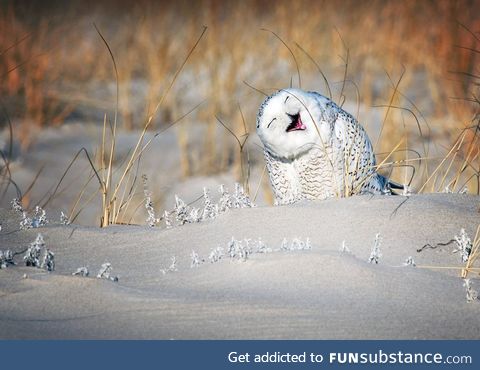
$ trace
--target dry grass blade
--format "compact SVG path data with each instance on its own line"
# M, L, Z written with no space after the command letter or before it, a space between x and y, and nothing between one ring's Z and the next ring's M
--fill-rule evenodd
M101 187L105 184L103 183L101 178L95 167L91 158L86 149L82 147L75 155L63 173L53 191L45 202L40 207L45 208L54 197L63 181L75 162L79 157L81 153L84 153L92 170L94 171L94 174L98 181Z
M120 215L121 209L125 210L126 204L118 199L118 194L122 187L131 187L135 184L129 184L130 174L134 165L140 159L143 152L151 141L151 138L144 146L143 144L146 133L160 107L192 54L205 34L207 27L204 27L201 34L174 75L170 83L160 99L152 113L149 115L132 152L118 180L113 185L113 169L114 151L116 139L116 117L110 139L111 143L109 158L109 162L106 169L108 174L101 180L102 192L102 209L101 226L104 227L117 222ZM106 136L106 129L105 131L106 120L104 120L104 127L102 141L102 158L105 150ZM116 70L116 65L111 50L103 36L99 33L108 49ZM117 105L118 103L118 88L117 90ZM118 85L118 73L117 75L117 87Z
M477 228L475 236L472 243L472 248L468 257L468 259L464 268L462 271L462 278L466 278L467 277L469 272L478 272L480 269L478 268L473 267L475 263L479 258L480 254L480 223Z
M387 106L387 110L381 125L380 131L374 146L374 150L378 149L377 148L382 135L383 130L391 108L393 105L394 100L396 95L397 95L398 89L401 82L406 71L405 67L401 66L403 67L402 72L397 82L394 87L394 90L392 94L388 105ZM389 76L388 72L386 72L387 76L391 80L390 76Z
M266 97L270 96L265 92L255 87L246 81L244 79L243 83L250 88L255 91L265 96Z
M299 85L299 89L300 88L302 87L301 76L299 66L296 58L295 55L291 49L279 35L273 31L268 29L263 28L260 30L272 33L288 50L292 57L294 61L296 67Z
M219 117L215 116L217 122L229 132L235 139L239 147L240 157L240 164L242 181L244 188L248 194L248 175L249 169L247 169L247 173L245 173L244 152L244 148L249 136L247 132L242 136L242 141ZM248 150L247 153L247 164L249 160L248 155ZM244 128L246 131L246 126L244 121ZM242 116L243 119L243 113Z
M331 100L333 99L332 92L330 86L330 85L326 76L319 65L313 58L302 46L295 42L295 44L309 59L316 67L323 79L326 88L328 92L328 96Z

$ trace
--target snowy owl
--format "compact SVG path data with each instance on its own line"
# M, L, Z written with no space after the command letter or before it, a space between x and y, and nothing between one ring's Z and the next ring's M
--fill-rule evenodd
M349 195L366 193L375 194L390 194L390 182L377 172L375 157L371 143L364 129L353 116L346 112L331 100L317 93L290 88L281 90L266 98L259 110L256 123L257 132L264 145L264 153L267 167L277 204L288 204L304 199L325 199L331 197L344 197Z

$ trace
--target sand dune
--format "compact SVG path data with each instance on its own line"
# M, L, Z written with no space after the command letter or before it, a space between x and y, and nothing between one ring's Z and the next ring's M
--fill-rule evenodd
M72 225L64 226L51 224L44 228L18 231L18 217L11 211L0 211L0 249L23 250L41 231L47 245L55 254L56 269L52 274L36 268L22 266L21 255L16 257L17 265L0 270L0 338L157 338L168 339L313 338L317 339L480 338L480 305L478 301L467 303L465 290L456 270L431 270L419 266L462 266L459 255L452 253L454 245L417 251L421 246L451 240L463 227L472 238L480 220L480 197L454 194L432 194L428 195L372 197L362 196L345 199L303 203L280 207L262 207L232 210L214 220L168 229L127 226L116 226L102 229ZM252 253L245 262L225 256L215 264L208 261L209 252L216 247L226 248L231 237L238 239L261 239L272 251L268 253ZM284 237L290 241L296 237L310 240L312 250L278 251ZM103 262L110 262L119 282L94 278ZM381 257L378 264L367 263L377 232L381 235ZM72 272L82 266L89 266L91 277L71 276ZM190 268L192 249L205 261L197 267ZM177 271L161 272L170 265L172 256L177 258ZM409 256L414 257L417 267L402 265ZM339 253L343 240L352 253ZM471 275L473 286L480 290L480 279Z

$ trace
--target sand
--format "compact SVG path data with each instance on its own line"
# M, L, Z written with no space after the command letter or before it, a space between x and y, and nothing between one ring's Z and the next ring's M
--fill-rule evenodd
M367 196L303 203L287 206L231 210L214 220L169 229L132 226L115 226L104 229L74 225L64 226L51 223L43 228L18 231L18 217L10 211L0 211L0 249L22 250L41 232L47 245L55 254L56 270L50 273L37 268L22 266L22 256L16 256L17 265L0 270L0 339L102 338L109 339L433 339L480 338L480 301L467 302L465 289L458 270L428 269L419 266L462 266L459 253L453 253L454 245L418 251L424 244L450 241L463 227L472 238L480 220L480 196L454 194L431 194L406 197L396 196ZM212 264L207 259L211 250L219 246L225 248L232 236L238 239L260 239L273 249L278 249L283 238L310 238L311 250L287 251L274 250L267 254L254 253L244 262L225 257ZM103 262L110 262L119 282L94 278ZM367 263L377 232L381 235L381 257L378 264ZM190 267L192 249L207 261L196 268ZM71 276L72 272L82 266L89 266L91 277ZM161 272L169 266L172 255L177 259L177 271ZM471 274L473 287L480 291L480 278ZM414 257L417 267L402 265L409 256ZM351 253L339 252L344 240Z

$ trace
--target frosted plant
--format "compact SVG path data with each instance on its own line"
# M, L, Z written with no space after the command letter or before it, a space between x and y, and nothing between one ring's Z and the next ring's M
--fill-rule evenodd
M4 253L1 249L0 252L0 269L3 269L7 267L7 261Z
M402 196L406 196L407 197L412 195L411 188L406 184L404 184L403 187L402 192Z
M245 238L243 242L240 244L242 244L241 248L245 249L246 253L248 254L252 254L254 250L255 245L256 245L255 241L253 241L250 239Z
M34 213L32 218L31 225L32 228L36 228L44 226L48 223L48 221L46 217L46 211L40 207L36 205Z
M286 251L290 250L290 248L288 244L288 240L285 238L283 238L280 248L280 250Z
M165 223L165 225L167 229L172 228L172 223L170 217L170 213L166 210L165 210L163 215L163 219Z
M154 227L159 221L155 214L153 203L151 199L151 192L148 190L147 181L148 180L146 175L142 175L143 184L144 188L145 204L145 208L147 212L148 218L147 216L146 222L149 227Z
M60 220L60 224L65 225L69 225L70 223L69 217L62 211L61 210Z
M172 256L171 261L171 263L169 267L168 266L168 271L172 272L177 271L178 271L177 264L177 260L175 256Z
M412 256L411 256L407 257L407 258L403 264L405 266L410 266L415 267L416 265L416 264Z
M247 194L245 194L244 189L242 185L238 183L235 183L235 192L233 196L233 207L236 208L245 208L254 207L254 205Z
M89 271L87 267L85 266L81 267L78 267L76 271L72 273L72 275L77 276L88 277L89 275Z
M1 249L0 252L0 269L6 268L7 266L6 259L3 251Z
M257 253L271 253L272 251L272 249L268 247L267 246L262 240L259 236L257 243L256 242L257 248Z
M191 263L190 267L192 268L197 267L199 266L201 262L199 256L196 252L192 250L191 257Z
M14 198L11 202L12 210L13 210L18 213L23 214L25 211L22 206L20 202L17 198Z
M174 211L176 215L176 221L181 225L183 225L189 222L189 211L188 207L183 200L176 195L175 196L175 206Z
M102 264L100 269L97 275L97 278L109 278L112 268L110 263L107 262Z
M204 208L202 216L202 220L213 219L215 219L218 215L219 210L218 209L218 205L212 203L208 193L208 190L205 188L203 188Z
M468 194L468 190L467 187L464 187L458 191L458 194ZM444 193L453 194L454 192L454 191L450 189L449 185L447 185L444 190Z
M231 197L226 187L222 184L219 187L219 191L221 195L221 196L218 203L219 211L220 212L225 212L231 208L233 207Z
M55 266L54 253L52 252L47 248L42 262L41 267L42 268L50 272L55 270Z
M465 287L466 291L466 296L467 302L472 302L478 299L478 293L472 286L470 279L463 279L464 281L463 286Z
M224 255L224 251L222 247L217 247L213 249L212 249L208 257L208 260L212 263L218 262Z
M16 264L13 259L14 255L11 250L1 251L0 249L0 268L5 268L9 266L10 265L16 265Z
M26 266L36 267L40 267L40 260L41 248L45 247L45 243L42 235L39 233L36 238L34 242L31 243L26 252L23 258L25 262Z
M237 254L238 258L239 259L244 262L248 259L248 257L251 253L252 252L249 244L249 239L245 239L245 243L240 242L239 244L238 242L238 250Z
M13 259L14 255L12 251L10 250L6 250L4 253L5 262L7 263L7 267L9 265L14 265L16 264Z
M20 229L23 230L29 229L32 228L32 219L29 217L28 216L27 212L23 211L22 214L22 218L20 222Z
M159 270L162 272L163 276L164 275L168 272L174 272L178 271L177 264L177 260L175 256L172 256L171 258L171 262L168 268Z
M116 276L111 276L112 269L111 263L110 263L107 262L102 264L100 269L97 275L97 278L102 279L110 280L116 282L118 281L118 277Z
M374 245L371 252L368 262L378 264L379 260L382 255L381 256L380 250L381 238L379 233L377 233L375 237Z
M191 223L197 223L201 221L201 213L199 208L191 208L191 209L188 216L188 222Z
M472 250L472 242L470 238L468 236L463 228L460 231L460 235L455 235L454 239L457 245L457 248L453 251L454 253L459 252L460 252L461 258L463 263L466 263L468 261L470 254Z
M290 250L303 250L304 248L305 243L301 240L297 238L294 238L291 245Z
M234 258L237 256L238 250L238 245L240 242L234 239L236 238L232 237L227 246L227 253L230 258Z
M305 243L304 249L307 250L311 250L312 248L310 239L307 236Z
M340 253L351 254L351 250L349 248L346 244L345 240L343 240L342 243L342 245L340 249Z

